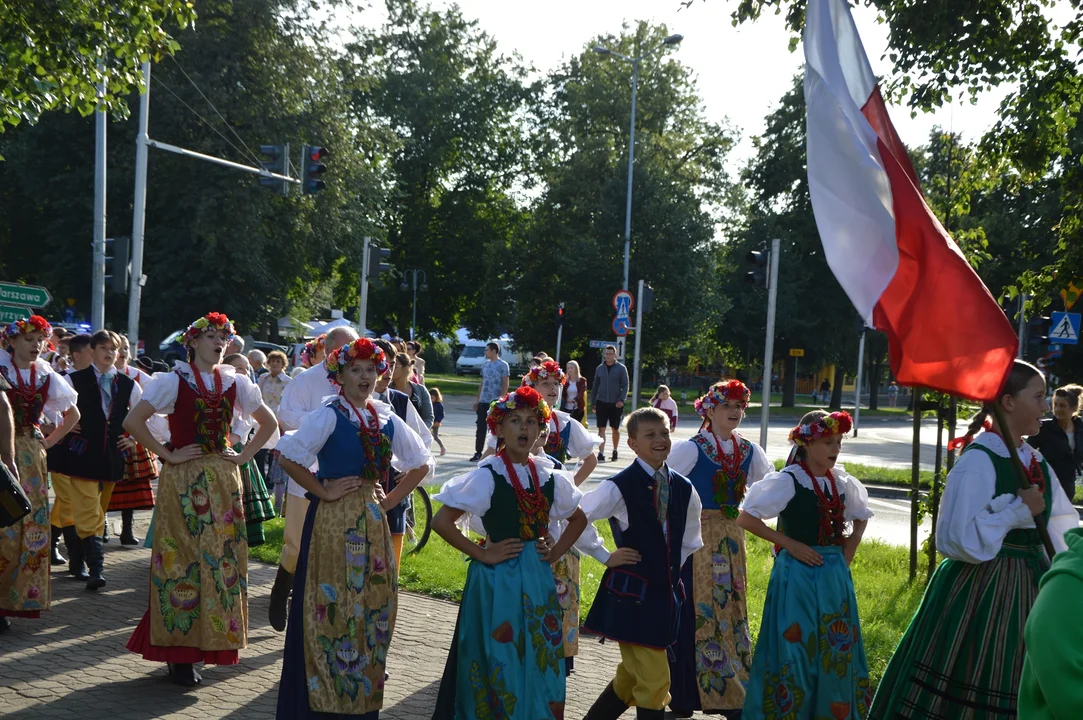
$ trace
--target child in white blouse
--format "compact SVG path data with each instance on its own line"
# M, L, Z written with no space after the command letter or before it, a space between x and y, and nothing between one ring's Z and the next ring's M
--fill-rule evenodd
M871 690L850 566L870 516L867 491L858 480L836 467L844 435L853 427L849 414L812 411L789 434L795 447L787 467L750 486L736 524L748 531L775 544L778 551L768 588L743 711L744 720L783 716L799 720L823 717L856 720L864 718L871 701ZM778 517L778 530L770 529L763 520ZM852 533L846 535L846 525L852 525Z

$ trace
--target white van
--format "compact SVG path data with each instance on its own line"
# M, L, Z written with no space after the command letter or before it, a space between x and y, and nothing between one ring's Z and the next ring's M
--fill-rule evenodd
M528 361L524 353L516 353L511 348L511 341L509 337L505 336L491 341L480 341L467 337L455 364L457 375L480 374L480 370L485 361L485 348L489 342L496 342L501 348L501 359L508 363L514 375L516 371L521 371Z

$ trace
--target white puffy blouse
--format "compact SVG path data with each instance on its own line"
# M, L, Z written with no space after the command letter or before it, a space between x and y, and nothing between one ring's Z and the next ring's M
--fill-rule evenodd
M156 413L164 415L172 415L178 394L181 377L185 379L191 387L195 388L195 370L188 362L176 361L174 366L175 372L161 372L151 376L144 386L142 399L152 405ZM236 399L233 410L235 420L239 416L247 418L262 405L262 396L258 386L251 382L247 376L237 373L234 367L229 365L216 365L221 380L223 393L236 384ZM203 383L208 390L214 390L214 372L211 373L200 373Z
M827 477L812 478L801 466L796 464L788 466L781 472L769 473L760 481L750 486L741 507L742 511L762 520L776 518L795 496L794 476L801 487L812 491L814 480L825 493L830 491L830 483ZM844 521L869 520L874 514L869 506L869 498L867 490L859 480L847 473L840 464L831 470L838 492L845 496Z

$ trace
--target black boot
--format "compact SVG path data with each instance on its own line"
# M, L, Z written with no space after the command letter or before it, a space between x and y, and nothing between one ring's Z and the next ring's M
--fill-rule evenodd
M277 573L270 595L269 622L274 629L281 632L286 628L287 620L287 607L292 585L293 575L280 566Z
M193 687L201 683L202 677L195 669L193 664L182 664L168 663L168 670L173 682L184 687Z
M83 539L83 547L86 563L89 570L89 577L85 588L90 591L94 591L106 586L106 581L103 575L103 567L104 557L101 536L93 536Z
M665 716L665 712L664 709L648 709L637 707L636 709L636 713L637 720L664 720Z
M613 689L613 684L611 681L592 706L583 720L616 720L629 708L619 697Z
M63 529L53 525L51 528L51 566L58 566L67 565L67 560L59 552L58 545Z
M122 532L120 536L120 544L127 546L137 546L141 543L140 539L136 538L133 533L133 518L134 510L122 510Z
M63 529L65 543L68 549L69 555L68 573L71 578L76 580L85 581L89 580L89 576L86 570L84 552L82 540L79 538L74 526L68 526Z

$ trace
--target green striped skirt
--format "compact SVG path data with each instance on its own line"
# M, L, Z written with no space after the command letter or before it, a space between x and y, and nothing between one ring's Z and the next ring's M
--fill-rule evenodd
M917 612L893 656L875 696L868 720L1005 720L1017 718L1017 694L1025 655L1023 632L1030 610L1037 596L1039 580L1049 566L1040 546L1004 546L996 559L978 564L946 559L936 569Z
M243 503L245 514L247 538L249 547L261 545L265 542L263 523L276 517L273 504L273 499L268 491L263 477L254 459L241 466L240 471L243 490ZM239 444L233 447L237 453L242 453L245 445Z

